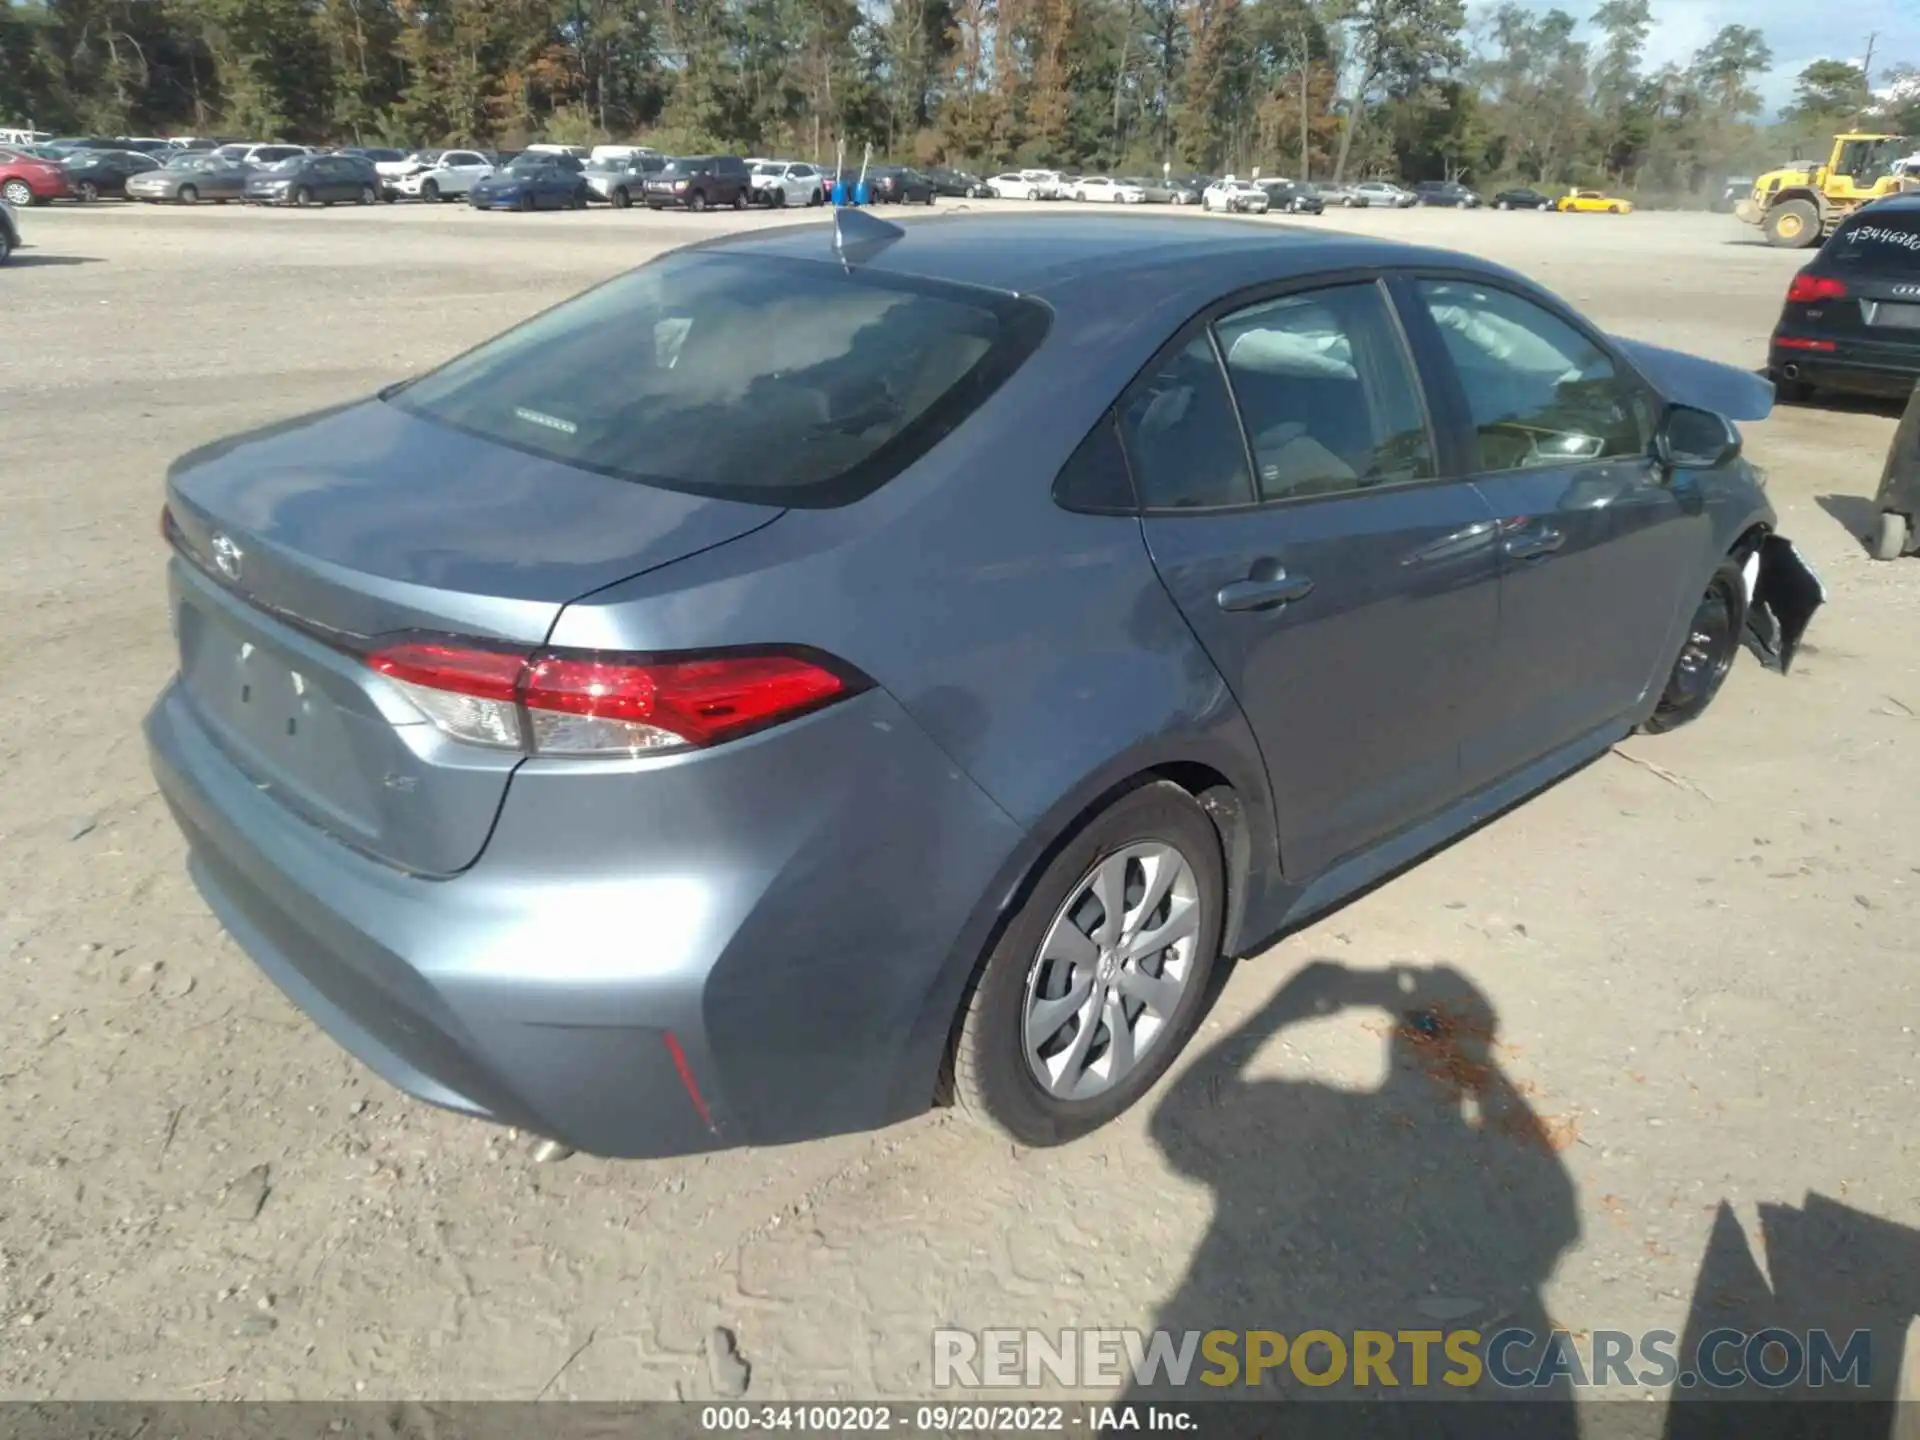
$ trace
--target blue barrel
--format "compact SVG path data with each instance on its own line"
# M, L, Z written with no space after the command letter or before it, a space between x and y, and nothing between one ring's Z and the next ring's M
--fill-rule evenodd
M870 203L870 194L868 182L863 178L856 183L854 195L854 205L864 207Z
M837 207L844 207L848 202L847 188L843 178L836 178L833 184L831 194L831 203Z

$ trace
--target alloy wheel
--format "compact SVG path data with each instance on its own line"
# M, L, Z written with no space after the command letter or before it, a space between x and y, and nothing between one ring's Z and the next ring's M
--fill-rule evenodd
M1192 863L1172 844L1150 841L1133 844L1101 859L1071 892L1050 926L1028 974L1023 1007L1024 1050L1032 1076L1050 1097L1083 1101L1103 1093L1131 1073L1165 1033L1195 971L1200 913L1200 887Z
M33 197L30 187L23 181L15 179L7 181L4 186L0 186L0 198L4 198L8 203L20 208L26 208L32 203Z
M1734 663L1739 641L1734 628L1732 600L1721 585L1714 585L1703 598L1690 623L1688 633L1674 670L1667 698L1669 708L1684 709L1696 706L1715 692Z

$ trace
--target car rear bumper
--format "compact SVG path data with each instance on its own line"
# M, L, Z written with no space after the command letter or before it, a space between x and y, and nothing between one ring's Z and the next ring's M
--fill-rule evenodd
M158 786L190 845L189 873L223 926L269 977L336 1041L395 1086L427 1102L611 1156L661 1156L874 1128L930 1103L951 1015L930 1012L965 945L978 943L978 911L1022 841L1020 829L963 776L888 695L874 690L789 726L709 753L591 767L529 760L513 781L481 860L451 880L411 877L354 851L272 801L223 755L177 682L155 704L144 726Z
M1769 371L1776 378L1851 393L1906 397L1920 378L1920 332L1914 332L1913 343L1851 342L1828 336L1791 337L1833 342L1834 351L1816 351L1782 346L1777 332L1769 347Z

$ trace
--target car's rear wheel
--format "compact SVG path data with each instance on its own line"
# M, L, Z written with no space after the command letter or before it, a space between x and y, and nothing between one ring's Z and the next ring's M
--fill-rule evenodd
M1708 708L1732 669L1745 627L1748 603L1741 565L1730 557L1716 570L1689 623L1688 630L1657 707L1642 728L1651 733L1664 733L1694 720Z
M574 210L581 211L589 208L589 193L587 187L583 186L574 191L569 200L569 207Z
M1889 561L1898 559L1906 552L1910 537L1910 528L1907 516L1897 512L1883 510L1878 517L1875 530L1870 542L1872 555L1876 560Z
M1039 1146L1065 1143L1106 1123L1140 1099L1170 1064L1197 1024L1218 950L1224 898L1222 849L1214 825L1186 791L1165 781L1130 790L1085 825L1048 863L988 957L962 1017L953 1060L954 1094L969 1115L1021 1143Z
M440 188L436 182L430 180L423 182L420 191L422 200L429 203L436 203L442 198Z
M31 189L24 180L10 179L0 186L0 197L12 205L21 208L29 207L33 203L34 197Z
M1811 202L1800 200L1789 200L1776 205L1766 214L1763 227L1769 243L1778 248L1809 248L1819 241L1820 229L1818 212Z
M196 204L200 197L196 186L189 184L183 184L177 192L177 198L180 204L191 205Z

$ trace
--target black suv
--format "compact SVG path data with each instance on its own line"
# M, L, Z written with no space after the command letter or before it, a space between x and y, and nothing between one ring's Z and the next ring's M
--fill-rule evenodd
M670 158L646 180L644 202L648 209L682 208L698 212L725 205L743 211L751 201L751 171L742 157L726 155Z
M1425 181L1417 183L1415 190L1417 203L1422 206L1433 206L1467 208L1478 208L1483 202L1478 194L1457 182L1449 181Z
M1261 182L1269 197L1269 213L1281 212L1320 215L1325 209L1325 200L1314 186L1307 182L1281 180Z

